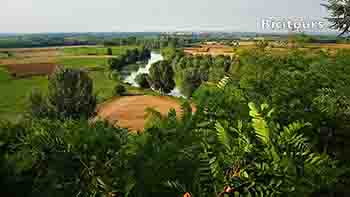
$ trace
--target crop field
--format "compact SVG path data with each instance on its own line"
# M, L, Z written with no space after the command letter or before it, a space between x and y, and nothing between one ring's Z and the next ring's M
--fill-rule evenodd
M108 66L108 58L117 56L129 49L135 48L135 46L112 47L113 56L107 55L107 48L100 46L76 46L72 47L59 47L12 49L0 49L0 92L6 92L6 94L0 94L0 117L7 120L16 120L19 113L28 109L28 97L34 89L39 89L45 92L47 87L48 81L46 75L50 74L57 65L73 68L80 68L87 69L94 82L94 90L98 97L100 103L112 98L115 84L115 81L109 79ZM202 45L198 47L184 48L185 52L189 54L204 55L234 55L233 47L221 45ZM327 49L350 48L350 45L344 44L311 44L304 47L302 50L311 50L323 48ZM154 92L148 90L144 90L127 86L128 94L154 94ZM133 70L137 69L140 65L128 65L122 73L128 73ZM283 53L289 49L284 48L270 48L274 51ZM241 45L238 50L255 46L251 43L246 45ZM42 76L32 76L34 75L44 75Z
M145 118L146 112L144 111L148 108L152 108L155 109L163 114L167 114L172 107L179 114L181 114L181 106L178 100L169 97L161 96L156 96L144 95L142 96L129 96L118 98L100 105L97 110L98 118L102 119L107 120L113 124L116 124L123 127L128 128L133 131L143 131L145 124ZM192 110L195 110L194 106Z
M73 68L97 68L95 67L102 68L107 68L108 62L108 58L104 57L85 57L78 56L74 57L63 57L58 60L58 64L66 67Z
M136 46L132 46L114 47L106 47L99 46L95 47L85 47L67 48L63 48L63 55L66 56L108 56L107 50L110 48L112 49L112 54L113 56L117 56L123 53L127 50L136 48Z
M23 114L23 113L28 107L28 97L31 91L35 89L39 89L46 92L48 83L47 77L34 77L26 78L14 79L6 69L0 66L0 118L3 120L17 120L19 114Z
M192 55L208 55L217 56L219 55L232 56L235 54L234 47L229 46L220 44L202 44L197 46L184 48L184 52L187 54ZM339 44L333 43L335 44L323 43L310 43L302 46L303 47L298 47L300 51L301 50L305 51L312 52L312 50L330 50L330 52L333 52L338 49L350 49L350 44ZM247 42L241 42L239 48L237 48L237 51L248 49L255 48L256 46L255 42L251 41ZM288 52L291 49L287 47L283 47L273 46L274 47L269 47L269 50L275 53L279 53L283 54ZM271 42L272 46L275 42Z
M135 46L112 47L113 52L113 56L106 56L107 48L100 46L76 46L72 47L58 47L36 48L10 49L0 49L0 93L0 117L4 120L16 120L20 117L17 115L27 110L29 105L28 100L30 94L35 88L45 92L47 91L48 80L47 75L51 74L55 67L59 65L71 68L80 68L87 69L94 83L94 91L98 96L99 103L113 97L113 90L115 85L115 81L109 79L107 70L108 62L108 58L117 56L129 49L135 48ZM134 93L143 93L144 91L129 87L127 92ZM89 55L92 52L98 52L97 54Z
M233 48L229 46L221 45L200 45L197 47L185 48L184 51L185 53L193 55L210 55L214 56L221 55L225 55L232 56L234 53Z
M14 77L24 77L40 75L51 75L54 71L56 69L57 65L52 63L33 63L29 64L14 64L6 66L4 67L7 68L10 74Z
M2 49L0 50L1 54L4 54L5 52L10 54L10 56L0 56L0 65L22 64L41 63L54 63L57 61L58 57L60 54L60 49L58 48L42 48L38 49Z

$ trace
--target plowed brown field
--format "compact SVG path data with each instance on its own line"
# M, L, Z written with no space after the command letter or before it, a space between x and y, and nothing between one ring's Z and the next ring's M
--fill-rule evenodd
M16 77L23 77L37 75L51 75L57 66L56 64L48 63L33 63L31 64L15 64L6 66L6 67L10 73L12 75Z
M214 56L223 55L231 56L234 54L233 49L233 48L228 46L222 45L201 45L197 47L193 47L185 48L184 51L185 53L193 55L210 55Z
M153 108L155 109L163 114L167 114L171 108L174 108L179 115L181 112L181 107L180 103L176 100L169 97L163 96L154 96L145 95L141 96L127 96L116 99L105 103L100 105L97 110L98 115L97 115L99 119L106 120L113 124L116 124L122 127L127 128L133 131L141 131L144 129L145 119L145 110L148 108ZM194 106L192 110L195 110Z

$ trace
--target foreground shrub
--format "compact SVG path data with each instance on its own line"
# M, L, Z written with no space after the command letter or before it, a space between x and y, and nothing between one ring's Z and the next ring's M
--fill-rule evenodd
M15 125L1 126L0 131L0 138L6 140L2 146L1 157L7 159L0 162L1 168L7 173L3 173L0 169L1 176L0 181L6 183L7 189L1 189L0 194L2 196L81 196L101 196L118 195L124 190L126 181L122 177L128 177L124 160L126 159L123 149L127 142L127 130L111 127L104 123L96 123L92 125L86 121L71 121L34 120Z

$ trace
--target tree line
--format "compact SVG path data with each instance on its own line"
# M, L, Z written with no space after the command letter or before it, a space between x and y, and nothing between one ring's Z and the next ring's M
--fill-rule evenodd
M121 71L122 68L129 64L134 64L138 62L140 62L147 61L151 56L151 52L148 48L144 47L140 47L142 48L136 48L131 50L127 50L124 54L122 54L117 57L109 59L109 61L108 62L111 70L120 71Z
M187 37L165 36L158 36L154 38L149 38L141 37L129 36L131 37L121 38L114 38L106 40L102 43L106 46L122 46L131 45L146 46L147 48L156 49L160 49L168 47L177 48L179 48L187 46L198 41L198 40L191 37Z
M152 65L148 79L150 85L154 89L164 93L169 93L176 85L185 96L190 97L193 93L201 84L209 81L214 82L218 82L227 74L231 72L236 61L235 59L228 56L220 55L215 57L213 56L193 56L185 55L182 51L171 48L163 48L162 53L164 60L156 63Z

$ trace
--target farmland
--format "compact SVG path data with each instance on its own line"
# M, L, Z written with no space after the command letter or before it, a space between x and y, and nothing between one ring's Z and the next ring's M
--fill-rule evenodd
M128 128L134 131L143 131L146 122L145 117L147 108L152 108L160 112L164 115L168 113L171 108L175 109L178 114L181 114L181 108L180 103L176 100L169 97L142 95L143 96L128 96L113 100L100 105L97 110L98 118L107 120L113 124L116 124L123 127Z
M1 91L0 100L0 118L4 120L17 120L25 112L28 107L28 97L31 91L35 89L39 89L45 92L47 87L48 82L46 77L36 77L15 79L10 75L4 67L0 67L0 93Z
M0 98L1 107L0 112L0 116L6 119L11 120L16 119L17 115L26 110L28 106L27 98L31 91L35 89L45 90L47 86L47 78L45 75L52 73L56 65L60 65L71 68L87 69L94 82L95 91L99 96L99 103L113 97L113 90L115 82L108 77L108 59L119 55L125 52L126 50L135 48L137 46L130 46L112 47L112 55L108 54L107 47L99 46L75 46L73 47L57 47L35 48L11 49L0 49L2 56L0 56L1 79L0 88L1 92L8 92L6 95L2 94ZM194 55L227 55L232 56L234 53L233 47L222 45L200 45L196 47L185 48L183 52ZM337 49L350 48L349 44L308 44L301 50L317 50L321 48L335 50ZM242 42L241 46L238 50L254 48L254 42ZM140 65L130 65L121 73L128 74L132 70L136 70ZM128 86L129 91L133 93L141 93L145 91ZM272 48L271 50L278 52L284 51L288 52L288 49L282 48ZM45 76L35 76L37 75L43 75Z
M223 55L229 55L229 56L233 55L233 48L229 46L221 45L205 45L203 44L196 47L192 47L186 48L184 50L185 53L193 55L210 55L214 56Z
M52 63L33 63L29 64L13 64L5 66L4 66L13 77L27 77L39 75L51 75L54 71L56 69L57 65Z
M29 105L28 100L29 95L35 88L46 92L48 81L47 75L50 75L56 67L58 65L69 68L88 69L89 75L93 80L95 93L99 95L98 100L101 102L113 97L113 89L116 83L109 78L108 67L108 59L119 55L125 52L126 50L135 48L137 46L132 46L112 47L112 55L107 55L107 48L102 46L75 46L73 47L58 47L11 49L0 49L1 54L5 54L10 53L10 56L0 56L0 92L3 92L0 96L0 117L5 120L17 120L27 110ZM129 87L131 93L138 93L143 92L133 88Z
M228 56L234 56L238 52L251 49L256 48L256 42L252 41L241 41L239 47L235 47L227 45L219 44L220 43L201 44L195 45L191 47L186 47L183 49L186 54L193 55L204 56L208 55L213 56L223 55ZM291 48L296 47L300 50L306 52L310 54L317 52L321 50L331 52L333 55L337 50L344 49L350 49L350 44L323 43L314 43L294 44L294 46L290 45L286 46L280 46L277 42L271 41L273 42L269 42L269 50L277 54L288 54Z

